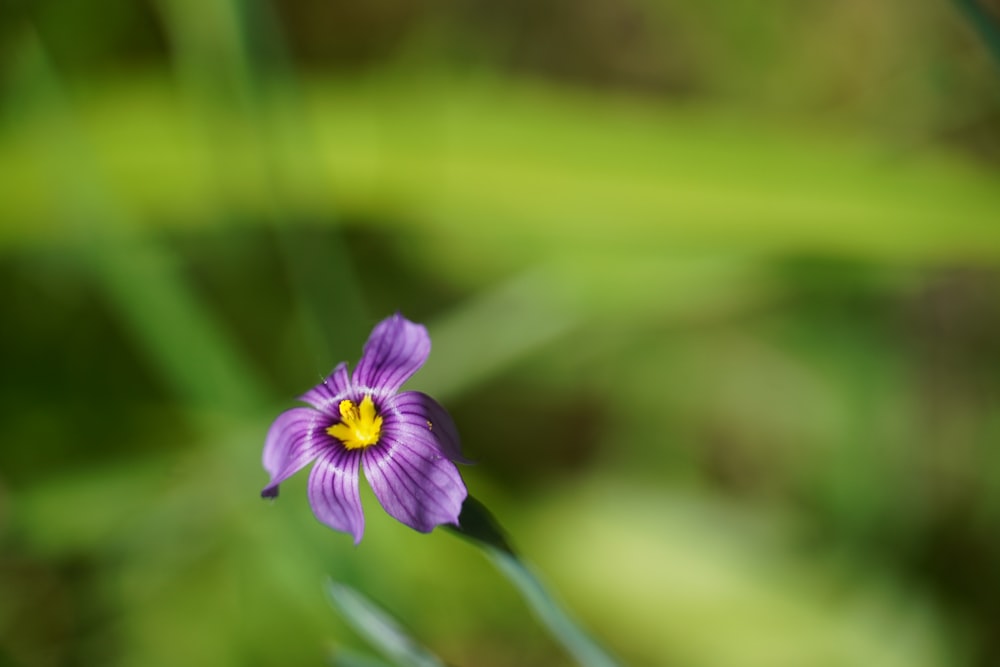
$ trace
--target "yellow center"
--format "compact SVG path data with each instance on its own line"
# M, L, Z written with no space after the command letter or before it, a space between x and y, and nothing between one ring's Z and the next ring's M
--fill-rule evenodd
M383 419L377 414L371 395L365 395L360 405L356 405L350 400L344 400L339 403L339 410L342 421L327 428L325 432L341 441L348 450L364 448L378 443Z

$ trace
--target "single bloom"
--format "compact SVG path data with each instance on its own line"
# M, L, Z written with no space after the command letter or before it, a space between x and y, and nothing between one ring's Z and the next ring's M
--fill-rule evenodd
M308 483L308 500L317 518L335 530L350 533L359 544L365 527L359 492L359 471L361 467L379 502L388 514L419 532L429 532L439 524L456 524L467 490L454 462L464 462L456 427L446 410L431 397L416 391L399 392L400 387L423 365L430 353L431 341L425 328L397 314L377 324L364 347L362 357L350 376L346 363L340 363L324 381L299 398L313 407L295 407L281 414L270 427L263 451L263 465L271 480L260 494L268 499L278 496L279 484L314 460Z

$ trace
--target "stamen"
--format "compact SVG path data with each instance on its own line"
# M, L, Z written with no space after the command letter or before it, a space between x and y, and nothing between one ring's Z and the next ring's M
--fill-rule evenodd
M326 429L327 433L341 441L348 450L363 448L377 444L379 440L382 421L382 417L378 415L370 395L365 395L360 404L356 405L350 400L342 400L338 407L342 420Z

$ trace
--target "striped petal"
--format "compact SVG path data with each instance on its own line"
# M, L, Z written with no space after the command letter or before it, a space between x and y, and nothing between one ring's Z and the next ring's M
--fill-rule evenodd
M341 447L332 447L319 456L308 480L308 497L315 516L323 523L338 531L344 532L353 536L355 544L360 543L364 530L364 520L358 487L360 450L347 450Z
M281 414L273 423L267 435L262 458L263 466L270 476L269 484L260 492L263 497L277 497L279 484L313 460L329 443L329 438L322 434L322 430L329 420L321 413L310 408L292 408Z
M455 465L441 454L436 448L416 439L397 440L386 433L380 445L363 450L362 463L365 474L378 500L388 514L419 532L430 532L436 525L457 523L462 504L467 495L467 490Z
M347 396L350 384L346 363L342 362L324 379L322 383L311 389L303 395L299 399L332 416L338 416L337 407L340 401Z
M384 432L399 439L415 438L427 442L452 462L470 463L461 453L461 444L457 429L450 415L436 400L421 392L412 391L398 394L393 400L392 405L395 414L393 419L387 420L383 428Z
M383 396L392 394L423 365L430 353L431 345L430 339L425 327L411 322L398 313L377 324L364 347L363 356L353 374L353 383L356 387L369 389Z

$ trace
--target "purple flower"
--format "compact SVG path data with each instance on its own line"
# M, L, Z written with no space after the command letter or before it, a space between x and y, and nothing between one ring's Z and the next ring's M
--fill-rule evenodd
M468 493L454 462L463 462L456 426L444 408L426 394L410 391L397 393L404 382L425 363L432 344L425 328L397 314L377 324L366 343L359 363L350 377L345 363L340 363L324 381L299 398L313 407L295 407L279 415L269 430L263 452L263 465L271 478L261 497L277 497L279 484L314 460L308 483L308 497L315 516L333 529L351 534L357 545L363 536L364 520L359 493L359 466L363 470L377 498L388 514L419 532L430 532L435 526L448 523L457 525L459 512Z

